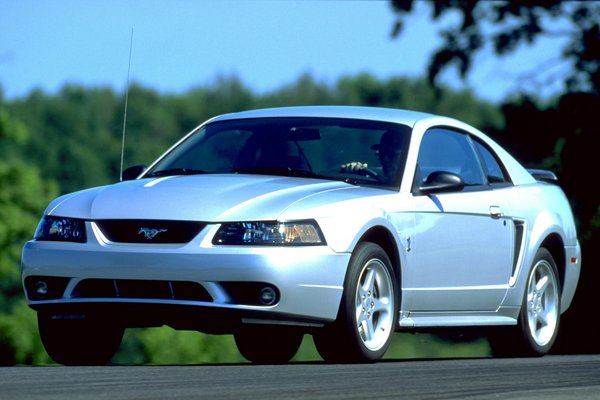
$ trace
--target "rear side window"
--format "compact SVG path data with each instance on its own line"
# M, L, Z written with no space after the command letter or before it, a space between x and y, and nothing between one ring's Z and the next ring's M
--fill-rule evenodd
M505 171L501 164L497 158L492 152L489 148L482 143L476 140L474 140L475 145L482 159L484 166L484 172L487 178L488 184L510 183L508 176Z

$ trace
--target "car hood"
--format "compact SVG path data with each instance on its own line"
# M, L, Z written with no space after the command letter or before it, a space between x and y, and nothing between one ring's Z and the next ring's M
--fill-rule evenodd
M195 175L193 176L174 176L151 179L134 180L78 192L61 197L52 203L47 210L48 214L93 220L104 219L140 219L189 220L222 222L241 220L275 220L289 207L307 198L332 191L360 189L343 182L300 178L247 175Z

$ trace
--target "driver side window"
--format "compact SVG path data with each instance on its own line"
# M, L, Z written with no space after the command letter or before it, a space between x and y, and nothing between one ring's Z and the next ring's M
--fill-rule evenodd
M423 137L419 151L418 159L418 163L420 170L420 176L424 181L432 172L439 171L449 172L460 176L466 185L485 185L485 179L481 166L470 139L466 134L451 130L442 128L434 128L427 131Z

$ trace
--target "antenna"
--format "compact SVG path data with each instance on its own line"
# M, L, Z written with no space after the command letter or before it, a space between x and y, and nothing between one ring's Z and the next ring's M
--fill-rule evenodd
M122 181L123 170L124 160L125 142L126 124L127 118L128 100L130 81L131 60L132 54L133 41L134 27L132 27L131 30L130 44L127 76L125 98L124 113L122 135L122 144L120 165L120 169L119 180Z

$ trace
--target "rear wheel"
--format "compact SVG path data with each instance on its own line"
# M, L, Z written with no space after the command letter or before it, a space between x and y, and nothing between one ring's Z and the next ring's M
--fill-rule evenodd
M234 334L235 341L238 348L243 357L252 362L264 364L267 363L272 364L285 363L292 359L298 350L303 338L303 333L291 328L267 326L259 326L255 327L247 327L239 331Z
M395 275L388 256L381 247L373 243L365 242L358 245L351 258L344 286L344 292L337 319L332 325L313 335L316 348L323 359L329 362L363 362L376 361L383 357L391 342L397 319L397 285Z
M531 270L529 274L517 326L498 330L490 336L490 344L495 355L504 356L514 356L527 355L540 356L548 353L555 341L558 333L560 322L560 286L556 264L550 252L544 248L540 248L537 253Z
M65 365L101 365L109 363L119 347L124 333L124 328L110 323L100 318L70 319L60 319L44 313L38 313L38 324L41 340L48 354L55 362Z

